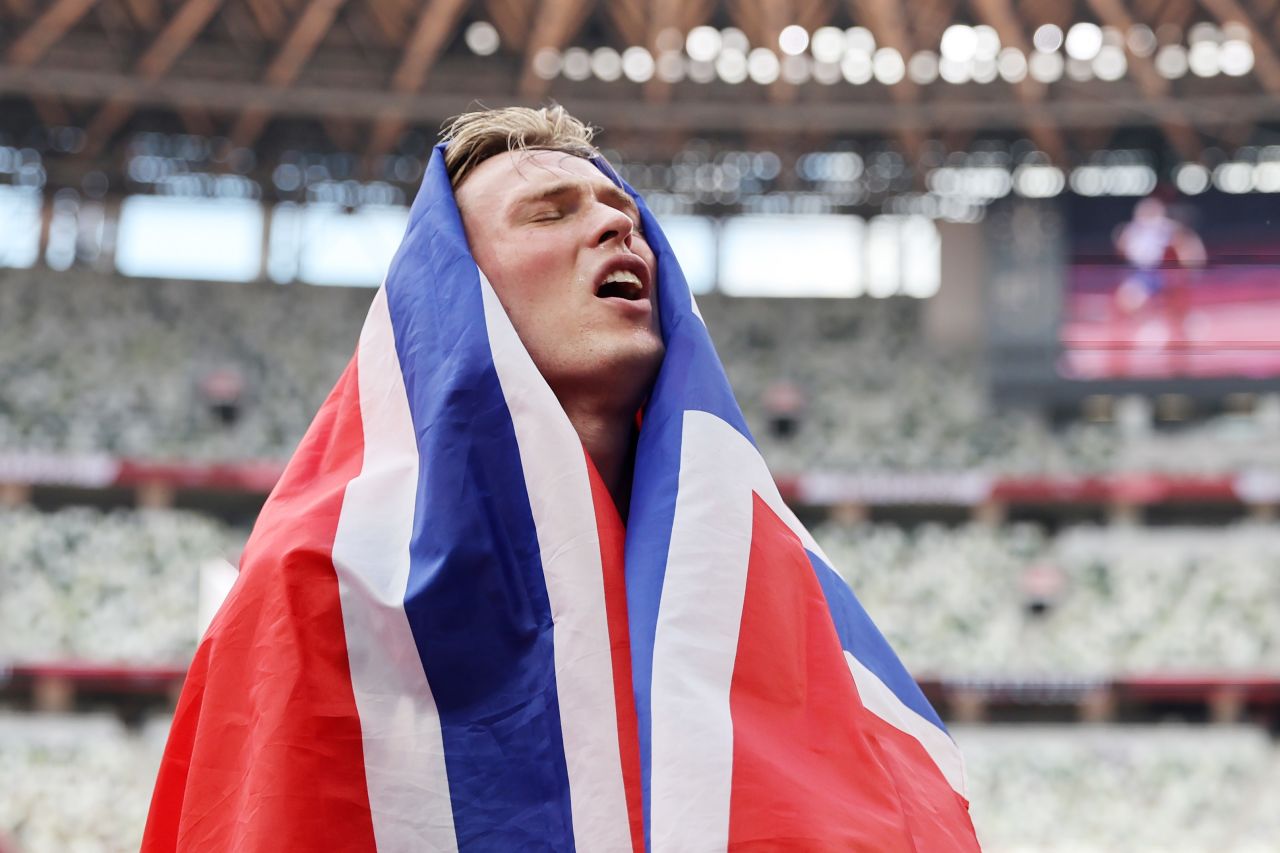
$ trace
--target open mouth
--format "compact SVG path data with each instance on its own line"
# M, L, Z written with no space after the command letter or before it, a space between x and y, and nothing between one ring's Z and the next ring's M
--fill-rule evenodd
M645 295L645 288L640 278L633 272L626 270L611 272L596 292L597 297L604 298L615 297L632 301L642 299Z

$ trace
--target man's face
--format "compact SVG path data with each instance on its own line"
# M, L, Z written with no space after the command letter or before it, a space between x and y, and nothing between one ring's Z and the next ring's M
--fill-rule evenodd
M640 217L633 200L587 160L560 152L535 150L500 154L480 163L455 192L473 257L494 289L536 366L566 407L578 397L636 408L647 394L663 358L656 299L656 260L640 231Z

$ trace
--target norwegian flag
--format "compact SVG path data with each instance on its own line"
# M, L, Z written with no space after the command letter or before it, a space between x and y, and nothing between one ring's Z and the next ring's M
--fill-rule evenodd
M577 435L471 257L439 147L413 206L407 233L366 320L355 357L318 414L258 519L234 587L197 651L180 699L152 803L143 850L584 850L972 850L978 847L964 801L962 759L940 720L810 535L785 506L752 440L670 246L640 199L643 227L659 262L659 309L667 354L643 418L626 529Z

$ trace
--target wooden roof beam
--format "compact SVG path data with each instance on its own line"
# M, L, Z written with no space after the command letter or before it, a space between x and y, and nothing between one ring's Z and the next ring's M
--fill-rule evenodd
M1148 21L1155 21L1165 0L1134 0L1133 9L1136 19Z
M733 21L747 36L750 42L759 47L763 47L778 53L778 38L783 28L789 24L792 14L791 3L787 0L772 2L768 0L738 0L730 6ZM795 86L779 78L768 89L769 100L774 103L785 103L795 99Z
M1190 17L1194 13L1196 6L1194 0L1166 0L1157 18L1153 19L1153 27L1158 28L1165 25L1174 25L1180 28L1185 27Z
M780 52L779 37L783 29L794 24L800 26L811 33L832 18L830 0L789 0L783 3L772 0L741 0L735 6L735 20L753 42L776 53ZM780 77L768 87L769 100L774 103L786 103L795 99L797 92L797 85ZM779 62L786 62L786 56L779 56Z
M11 16L17 18L25 18L31 15L30 0L3 0L3 5L8 11Z
M659 41L665 31L674 30L685 35L694 28L708 23L714 8L714 0L689 0L685 2L678 0L651 0L649 11L649 30L647 36L647 45L657 61L660 54ZM644 86L644 96L647 102L660 103L670 100L672 84L655 74Z
M604 5L604 10L609 20L626 45L642 45L646 42L648 9L640 0L612 0Z
M284 88L293 84L331 26L346 0L310 0L263 74L263 82L270 86ZM256 141L270 118L270 110L259 102L247 106L238 116L228 136L235 147L249 147Z
M6 64L18 67L27 67L35 64L96 4L99 0L57 0L21 33L11 44L5 58Z
M1175 116L1161 119L1160 125L1164 134L1174 148L1185 160L1197 160L1202 150L1200 136L1192 125L1179 111ZM1163 99L1169 91L1169 81L1158 73L1149 57L1128 53L1129 70L1143 95L1149 99ZM1088 0L1088 4L1103 23L1126 34L1135 23L1121 0Z
M522 50L529 31L531 19L534 9L533 0L486 0L484 7L487 15L499 33L502 43L513 51Z
M1042 105L1046 92L1045 85L1028 76L1014 86L1015 94L1025 107L1028 115L1026 127L1028 134L1038 147L1059 165L1068 165L1068 149L1061 131L1045 117ZM982 21L995 29L1003 45L1013 47L1029 57L1032 48L1019 16L1010 0L973 0L972 5Z
M179 57L205 27L225 0L187 0L170 19L161 32L139 59L136 65L136 71L145 77L155 79L167 73Z
M131 18L138 27L146 31L153 31L160 25L161 17L161 11L158 0L123 0Z
M286 14L275 0L244 0L254 20L254 21L264 39L273 41L279 38L284 29L286 21Z
M1272 94L1280 94L1280 60L1271 40L1262 33L1261 28L1249 13L1237 0L1201 0L1202 5L1210 11L1224 26L1233 23L1244 24L1249 30L1252 37L1250 42L1254 55L1254 75L1265 89Z
M902 7L898 0L848 0L851 15L871 30L879 46L893 48L899 52L904 62L909 62L913 52L913 47L902 12ZM917 104L921 99L921 89L909 76L899 82L888 87L891 96L898 104ZM917 158L924 139L918 128L903 127L896 130L896 135L908 158L914 162Z
M549 89L551 81L542 79L534 71L533 60L543 49L563 50L568 42L579 30L594 7L594 0L543 0L535 17L535 24L527 43L518 91L524 98L536 100L543 98Z
M794 137L800 132L846 136L888 133L904 125L930 133L946 127L1009 130L1020 129L1025 118L1022 107L1010 98L959 96L913 105L846 99L775 105L707 97L659 105L602 94L574 98L575 111L617 133L666 133L674 126L690 133L734 133L757 132ZM254 100L265 100L273 111L282 115L371 121L387 110L402 111L414 123L436 123L466 108L470 97L444 86L404 99L379 85L332 86L296 84L288 89L274 89L259 82L169 75L154 82L129 73L58 68L16 69L0 64L0 93L32 97L54 95L76 101L99 101L122 94L138 104L166 109L193 104L214 113L233 111ZM1212 124L1227 115L1267 122L1280 121L1280 98L1258 91L1229 91L1150 98L1124 87L1105 99L1070 86L1043 105L1059 128L1112 127L1127 123L1152 127L1168 116ZM458 80L458 72L451 70L449 80Z
M911 28L913 35L913 44L919 47L935 46L939 44L942 33L955 17L955 0L924 0L913 5Z
M153 81L163 77L220 8L224 0L187 0L180 9L171 17L135 64L134 73L145 80ZM128 120L134 109L134 102L130 97L118 96L108 100L87 124L84 156L95 156L106 144L111 136Z
M428 0L422 7L414 29L404 47L399 64L391 78L390 87L393 92L407 96L418 92L424 84L432 68L455 31L460 17L469 0ZM367 153L371 159L386 154L393 148L407 125L402 111L384 113L374 124Z
M369 0L364 4L364 8L368 13L387 44L397 46L403 44L407 27L407 19L399 5L385 3L378 0Z

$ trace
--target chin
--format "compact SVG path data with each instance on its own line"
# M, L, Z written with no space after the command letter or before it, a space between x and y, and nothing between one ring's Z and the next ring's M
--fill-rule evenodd
M620 389L627 389L634 401L635 407L639 407L649 395L662 364L666 349L660 339L650 339L620 355L610 372L614 375L614 380Z
M585 393L593 397L608 397L620 407L638 408L647 397L660 369L665 353L665 347L660 337L653 333L647 332L621 341L610 341L607 345L587 346L579 350L574 363L546 378L563 402L565 394L572 396Z

